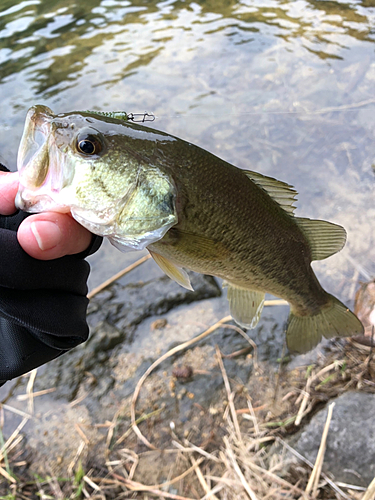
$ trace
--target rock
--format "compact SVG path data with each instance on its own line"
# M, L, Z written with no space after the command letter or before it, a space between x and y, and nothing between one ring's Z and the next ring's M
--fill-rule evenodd
M48 439L56 435L48 466L58 475L65 475L81 444L82 436L75 425L78 421L90 442L86 442L81 458L86 467L101 467L95 458L104 456L107 440L108 422L116 422L112 449L115 456L117 437L129 433L131 399L138 381L152 363L173 347L193 338L230 312L228 304L214 278L190 273L194 292L184 289L165 276L135 283L116 283L92 299L88 311L90 334L88 341L39 369L32 390L51 389L55 391L34 400L36 415L24 429L27 446L39 462L30 466L30 470L41 473L40 464L44 464L48 452ZM249 386L255 402L264 396L264 384L254 371L254 359L271 358L273 363L283 350L286 309L282 308L265 308L261 325L246 334L258 344L258 357L253 351L253 346L239 332L233 322L221 327L209 336L164 360L144 381L135 407L136 417L146 418L141 431L156 447L169 448L172 439L188 437L200 447L225 434L222 417L227 404L227 395L216 356L216 345L223 354L223 363L233 391L243 398L243 391ZM15 390L8 402L12 407L22 410L22 402L17 400L17 396L26 392L26 378ZM144 451L143 445L137 441L135 434L131 433L126 439L126 447L137 452ZM179 366L189 367L186 377L175 377ZM265 370L269 376L271 398L274 392L270 364ZM61 407L61 432L56 430ZM168 459L163 470L170 467ZM145 469L150 464L145 460ZM11 425L9 434L15 429Z
M94 298L90 304L88 312L88 322L90 326L90 336L87 342L81 345L49 364L47 369L38 378L37 385L38 389L44 389L53 386L58 388L56 396L71 400L76 397L79 387L83 380L89 374L96 397L99 398L113 386L114 381L111 371L117 360L111 358L113 349L125 342L128 346L133 342L136 325L140 324L143 320L153 315L164 314L176 306L221 295L221 291L214 278L190 272L190 278L194 291L187 290L165 276L146 282L142 282L124 285L115 284Z
M327 445L322 472L333 474L335 480L357 485L366 486L371 482L375 475L375 431L374 426L375 404L375 395L365 393L350 391L336 398L327 440ZM327 407L317 413L299 435L297 439L293 438L290 444L307 459L314 463L320 446L321 438L327 415Z
M102 436L94 425L87 409L84 405L76 405L72 407L68 404L56 401L51 398L46 398L42 405L38 404L39 409L33 420L32 432L27 434L27 444L33 451L33 471L40 474L45 474L47 464L51 475L58 475L62 470L67 471L71 465L76 466L77 460L85 461L88 455L90 447L94 447L98 442L102 441ZM66 445L66 436L69 436L69 446ZM84 435L86 440L81 440Z
M91 325L97 325L99 321L106 321L120 329L132 325L138 324L146 318L155 315L160 315L181 304L188 304L195 301L220 296L221 291L214 278L194 273L189 274L194 291L187 290L165 276L147 282L131 283L126 285L114 284L111 289L104 292L93 299L88 312L88 320Z
M103 456L106 443L107 423L121 410L121 416L116 427L116 432L126 432L129 427L129 412L130 398L139 379L153 361L169 348L171 341L176 343L201 331L205 323L216 322L223 308L215 302L225 301L214 278L190 273L194 292L187 290L165 276L148 281L122 285L118 283L99 294L90 303L88 318L90 329L90 336L87 342L40 368L33 387L34 391L52 389L53 393L36 399L34 403L35 416L23 429L25 437L25 450L34 457L29 470L42 474L48 461L48 473L65 476L82 444L83 433L88 437L80 456L83 462L95 465L95 456ZM209 412L210 405L217 401L222 405L223 382L217 367L212 345L197 347L192 360L190 351L181 353L181 362L204 371L188 379L186 388L179 382L172 383L172 366L166 362L147 379L137 404L137 412L149 413L159 408L161 412L148 422L155 427L155 438L160 443L164 438L170 440L169 422L173 420L183 434L185 422L188 429L193 428L201 439L208 439L215 416L201 419L201 411ZM25 393L26 378L11 391L8 398L11 406L22 411L24 403L17 400L17 395ZM17 424L12 417L5 427L6 434L11 434ZM240 372L245 380L251 372L251 363L247 362ZM233 377L236 373L234 360L225 360L229 372ZM149 328L157 320L159 328ZM210 398L206 395L207 387L211 389Z

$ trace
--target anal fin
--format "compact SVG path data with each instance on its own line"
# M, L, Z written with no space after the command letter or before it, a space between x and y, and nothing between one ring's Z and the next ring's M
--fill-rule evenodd
M227 297L229 302L230 312L234 320L241 326L248 329L254 329L258 322L264 305L265 293L257 291L241 288L226 282L222 285L228 287Z
M189 290L194 291L192 286L188 275L185 270L179 267L168 259L164 257L159 254L149 250L149 252L154 260L166 275L173 280L183 287Z

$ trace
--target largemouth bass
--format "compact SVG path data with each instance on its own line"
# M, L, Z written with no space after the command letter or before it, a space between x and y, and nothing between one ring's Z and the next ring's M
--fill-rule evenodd
M121 114L107 115L93 112L74 112L56 115L46 106L35 106L28 111L18 156L20 187L15 201L18 207L29 212L53 211L70 212L77 221L95 234L106 236L119 250L147 248L153 258L165 273L184 287L191 288L186 269L223 278L227 287L231 314L236 322L245 328L254 328L260 317L266 292L287 300L291 306L287 332L287 344L291 351L304 352L312 348L324 337L359 335L364 330L360 321L347 307L321 287L311 267L311 261L324 259L341 250L346 240L346 231L340 226L324 221L295 217L293 213L296 192L290 185L252 171L242 170L192 144L165 133L121 119Z

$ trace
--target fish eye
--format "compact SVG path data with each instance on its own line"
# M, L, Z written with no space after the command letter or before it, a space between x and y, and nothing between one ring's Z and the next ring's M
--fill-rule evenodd
M102 149L102 144L98 137L92 134L82 133L77 137L76 144L77 149L81 154L90 156L95 154L99 154Z

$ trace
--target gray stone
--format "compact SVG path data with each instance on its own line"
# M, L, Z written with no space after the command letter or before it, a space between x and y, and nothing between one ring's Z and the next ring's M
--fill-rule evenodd
M88 341L50 363L47 370L39 376L36 386L40 389L48 388L52 385L57 388L56 396L71 400L76 397L79 387L83 380L89 374L93 382L91 388L98 399L113 386L114 380L111 373L113 364L117 361L112 356L112 351L117 347L125 343L129 346L134 340L134 333L137 325L150 316L164 314L176 306L221 295L221 291L214 278L194 273L189 273L194 292L187 290L165 276L150 281L124 285L116 283L106 290L99 294L91 301L88 312L88 322L90 326L90 336Z
M194 291L187 290L166 276L161 277L147 282L131 283L124 286L117 283L107 290L93 299L88 310L88 320L91 325L97 325L99 321L106 321L120 329L132 325L137 325L146 318L155 315L160 315L181 304L187 304L199 300L221 296L221 290L213 277L192 273L189 274Z
M332 473L337 481L366 486L371 482L375 475L375 395L351 391L340 396L336 399L329 431L323 467L323 471ZM308 460L315 462L319 447L324 426L326 421L328 408L325 408L317 413L300 434L297 440L291 445Z

